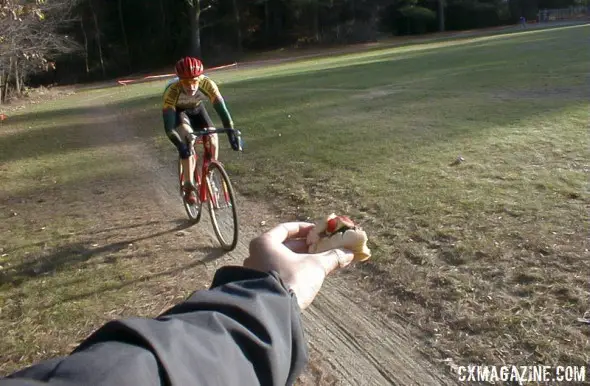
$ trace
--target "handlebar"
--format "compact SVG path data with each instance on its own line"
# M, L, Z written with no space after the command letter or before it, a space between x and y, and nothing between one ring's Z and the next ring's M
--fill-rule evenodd
M196 138L209 134L230 133L234 133L239 136L241 134L240 130L233 128L235 129L229 128L211 128L213 129L205 130L193 131L190 135L191 137Z
M243 141L241 137L241 131L237 129L233 128L211 128L207 130L194 131L187 136L187 139L191 142L196 141L200 137L207 135L223 133L227 133L231 144L233 149L237 151L243 151ZM230 134L234 134L235 141L232 141ZM238 143L231 143L236 142Z

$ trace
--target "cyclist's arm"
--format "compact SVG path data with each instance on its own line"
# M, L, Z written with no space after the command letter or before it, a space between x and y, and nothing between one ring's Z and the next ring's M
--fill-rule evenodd
M173 82L167 86L164 92L163 97L163 117L164 127L167 133L175 128L176 120L176 104L180 95L180 88L177 83Z
M208 385L212 384L229 385L278 385L293 384L305 365L308 358L299 309L295 296L284 285L276 274L259 272L241 267L225 267L217 270L210 290L197 291L186 300L155 319L133 318L109 322L87 339L69 356L40 363L12 375L0 381L0 385L24 386L39 381L46 385Z
M174 145L178 148L182 147L183 145L182 141L179 136L175 134L174 130L176 125L176 105L181 91L179 85L176 83L171 83L166 88L163 95L163 103L162 114L165 132Z
M222 121L223 126L226 128L233 128L233 122L230 114L226 104L222 96L216 83L207 77L204 77L202 83L201 81L200 87L202 90L208 97L217 113Z

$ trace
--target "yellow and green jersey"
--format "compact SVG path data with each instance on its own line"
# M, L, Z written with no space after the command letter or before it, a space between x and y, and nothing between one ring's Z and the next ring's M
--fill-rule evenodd
M190 110L199 107L204 101L209 100L220 117L224 127L233 127L233 123L225 102L216 83L204 74L199 77L199 86L196 94L192 96L185 93L183 87L178 78L175 78L168 83L163 94L163 113L164 123L166 131L174 129L176 125L176 111L181 110Z

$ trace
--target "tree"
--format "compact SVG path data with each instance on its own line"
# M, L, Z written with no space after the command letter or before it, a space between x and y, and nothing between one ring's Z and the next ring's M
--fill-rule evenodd
M92 16L94 24L95 30L95 37L97 44L99 55L99 59L101 67L103 78L106 77L106 71L104 61L103 51L101 41L101 32L99 27L98 18L95 9L93 5L93 0L89 0L88 2Z
M243 50L242 43L241 23L240 16L240 10L238 4L238 0L232 0L232 4L234 13L234 18L236 34L236 47L239 54L241 54Z
M28 74L36 70L47 68L48 57L61 53L72 52L79 46L67 36L59 33L60 28L70 22L69 18L73 3L69 0L37 0L33 3L23 0L0 0L0 84L0 101L5 102L11 89L15 90L17 94L21 92L24 81Z
M202 14L212 8L212 4L207 1L209 0L185 0L189 7L189 13L191 36L191 47L190 51L193 56L202 57L201 40L201 30L203 27L201 24L201 20Z
M425 7L413 5L408 5L400 8L400 13L406 18L407 22L408 34L416 31L420 33L425 33L425 25L429 22L435 20L436 16L433 11Z
M121 30L122 35L127 57L126 57L129 70L131 70L131 55L130 51L126 32L124 19L122 7L122 0L118 0L117 2L118 8L118 12Z
M438 13L439 27L439 31L444 33L445 29L445 17L444 12L445 14L444 6L445 8L444 0L438 0Z

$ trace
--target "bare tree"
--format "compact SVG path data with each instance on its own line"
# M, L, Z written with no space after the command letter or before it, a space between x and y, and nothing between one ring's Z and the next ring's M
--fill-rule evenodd
M93 0L89 0L89 5L92 15L94 23L95 31L95 36L97 43L99 54L99 59L103 76L104 77L106 77L106 72L104 63L102 46L101 41L101 32L99 27L98 18L93 5Z
M201 57L202 52L201 47L201 30L203 27L201 24L201 19L202 13L206 12L212 8L212 4L206 4L209 2L206 0L185 0L189 7L190 16L191 34L191 53L197 57Z
M240 17L240 10L238 4L238 0L233 0L234 22L235 20L236 36L237 50L239 54L241 54L243 50L242 43L241 22Z
M444 0L438 0L438 9L439 27L439 31L444 33L445 29L445 14L444 9L445 5Z
M60 27L67 22L72 6L72 0L55 0L31 3L25 0L0 0L0 74L2 74L2 87L0 87L0 101L5 102L12 87L18 94L22 91L25 79L30 72L42 69L47 64L47 57L59 53L70 52L76 49L76 45L72 40L58 32Z
M122 0L118 0L117 2L120 25L124 44L127 56L127 62L128 68L131 72L131 55L129 46L126 32L125 25L122 8Z
M164 0L160 0L159 5L160 3L161 21L161 30L163 31L164 39L166 40L168 39L170 35L169 26L167 22L166 13L166 9L164 5Z
M86 32L84 26L83 18L82 16L79 20L84 42L84 50L85 66L86 74L90 73L89 64L88 43L88 40Z

